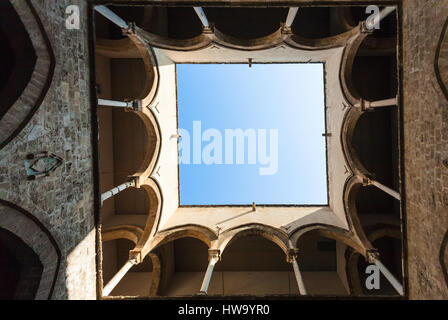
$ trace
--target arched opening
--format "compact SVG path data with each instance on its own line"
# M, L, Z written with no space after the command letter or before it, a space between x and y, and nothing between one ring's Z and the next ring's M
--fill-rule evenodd
M281 22L285 21L288 12L288 8L220 8L206 7L204 10L209 21L213 23L218 30L225 35L245 40L260 38L269 35L280 29Z
M112 11L126 21L133 22L140 28L150 33L163 37L180 40L192 38L202 33L202 24L192 7L168 7L146 6L108 6ZM112 39L119 39L123 38L121 30L116 26L109 22L107 27L103 27L103 34Z
M130 39L116 40L107 40L106 38L98 37L96 57L96 75L98 96L99 98L116 100L121 101L128 101L138 99L144 99L148 94L146 86L147 83L152 83L154 79L154 73L153 68L148 68L145 64L141 55L134 43Z
M17 287L20 275L20 266L19 262L12 253L10 247L9 249L2 243L0 243L0 277L2 285L0 292L0 300L10 300L14 299L15 292L17 291ZM0 234L2 234L4 230L0 230Z
M383 108L379 108L371 112L364 113L357 122L352 140L352 144L359 159L362 164L373 176L376 181L395 190L399 190L399 157L397 117L396 107L387 107ZM371 223L377 223L381 222L385 219L394 219L399 223L400 211L400 207L399 202L383 191L373 186L367 186L359 189L356 196L356 206L358 215L362 224Z
M395 11L381 21L379 29L375 29L373 33L364 39L356 53L351 74L354 87L362 99L373 101L391 98L396 96L398 91L397 45L397 25ZM363 9L358 8L351 11L358 17L364 16L366 21L368 15L365 14L365 7L360 7Z
M340 34L350 30L354 26L349 25L345 16L344 8L332 7L300 7L291 27L293 32L293 33L305 38L314 39L319 39L326 38Z
M364 49L363 44L358 51L353 63L352 74L353 83L358 93L363 99L372 101L386 99L396 96L398 91L398 71L396 61L396 51L388 52L383 52L375 50Z
M14 52L10 45L9 40L3 28L0 28L0 39L3 48L0 52L0 56L3 62L0 66L0 90L3 90L7 83L9 78L13 71L13 67L15 63L15 58Z
M158 248L157 251L161 259L161 263L162 267L159 294L163 296L189 296L197 294L200 289L205 271L208 264L208 246L203 242L194 238L186 237L169 242ZM213 294L216 286L214 276L213 277L210 286L209 294Z
M145 7L145 13L141 21L141 28L147 31L163 37L180 40L189 39L197 36L202 33L202 25L200 20L192 7L173 7L169 8L165 7Z
M30 300L35 298L41 279L43 270L43 266L37 254L21 239L6 229L0 228L0 300Z
M365 21L371 13L366 13L366 6L352 6L354 7L350 7L351 18L353 22L353 26L354 25L358 24L355 22L358 22Z
M376 35L379 30L374 30L373 34L367 33L361 33L349 44L346 50L341 71L341 81L347 97L352 104L358 104L360 99L371 101L385 100L395 98L398 93L397 41L397 37L377 37ZM393 13L381 21L381 29L390 17L394 17Z
M143 188L128 188L106 201L104 203L102 207L102 222L104 227L127 225L133 225L145 230L145 226L150 210L150 206L157 205L156 203L151 203L147 190Z
M381 21L380 25L380 29L375 30L374 36L379 38L382 37L392 37L396 36L397 32L397 22L396 15L397 14L393 13ZM350 8L352 21L356 25L361 21L365 21L370 16L374 13L372 12L366 12L367 6L354 6ZM379 11L385 8L383 7L379 7Z
M253 295L257 296L274 295L289 295L298 293L297 287L294 276L292 265L286 261L286 256L284 251L275 243L259 235L247 235L231 241L224 251L221 257L221 261L216 265L214 277L218 279L221 278L222 288L219 293L226 296L239 295Z
M373 247L377 248L380 255L380 260L399 282L402 283L402 275L401 240L393 237L386 236L373 241ZM358 274L363 294L368 295L399 295L387 279L381 273L379 285L379 289L367 289L366 283L367 277L371 274L366 272L366 270L369 264L364 257L360 256L357 261Z
M298 241L297 246L299 252L297 258L307 292L307 294L314 295L348 295L348 290L345 274L345 259L344 254L346 245L331 239L320 236L317 231L310 231L301 236Z
M152 158L155 151L155 131L149 131L147 127L140 117L140 116L133 112L128 112L120 108L100 107L98 112L99 124L99 144L100 166L101 192L105 192L120 184L129 180L129 176L136 174L147 161L148 158Z
M131 268L112 291L109 295L112 296L142 296L146 297L150 295L151 286L152 284L152 274L153 268L151 258L147 255L141 264L136 265ZM103 242L102 246L103 258L103 282L105 286L110 280L127 261L129 257L129 251L133 249L135 245L133 242L126 239L119 239L110 241Z
M2 62L0 66L0 119L4 116L9 109L21 95L30 80L34 70L37 58L34 48L28 33L20 18L12 5L9 1L0 1L0 41L2 45L0 52L0 58Z
M99 105L98 110L99 134L99 146L102 193L128 180L130 176L144 172L149 166L156 151L157 139L156 129L150 119L142 112L129 112L125 108ZM131 39L117 40L108 40L106 31L107 21L102 20L101 15L96 14L97 23L96 74L98 93L98 98L117 101L131 101L146 98L152 92L151 87L155 85L155 76L153 68L148 63L149 55L142 55L136 45Z
M378 108L371 112L363 113L356 124L352 140L352 145L359 159L363 165L375 178L378 181L397 190L399 185L398 176L398 161L399 157L397 116L396 107L392 106L390 107Z
M158 83L158 79L157 62L149 48L140 38L134 35L124 36L122 30L99 13L95 13L95 20L96 48L95 51L97 88L98 98L122 101L145 100L145 108L157 91ZM142 7L118 7L125 11L134 11L139 12L142 10L134 10ZM111 9L115 10L115 6Z
M399 203L389 195L374 186L366 186L359 189L356 195L356 207L358 216L362 225L366 225L388 221L391 222L391 220L399 221L400 214Z

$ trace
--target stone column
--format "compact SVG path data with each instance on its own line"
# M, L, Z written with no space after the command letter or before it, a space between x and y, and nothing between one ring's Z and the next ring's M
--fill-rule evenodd
M298 249L290 249L288 252L287 261L293 265L294 272L298 287L300 295L306 295L307 293L303 280L298 263L297 259L298 255Z
M379 21L381 21L385 18L390 14L396 10L396 7L387 7L385 8L379 12ZM377 19L373 18L367 21L366 22L366 26L368 29L372 29L376 26L374 25Z
M101 14L113 23L115 24L122 29L128 29L129 27L128 23L125 22L125 21L104 5L98 5L94 7L95 11L96 11Z
M202 295L207 295L207 293L209 285L211 279L215 264L220 260L220 250L211 249L210 248L208 252L209 256L209 262L203 281L201 286L200 293Z
M401 197L400 193L382 184L377 181L367 178L368 179L364 179L364 185L373 185L390 195L396 199L400 201L401 201Z
M393 275L382 263L379 259L379 255L377 250L371 250L367 252L367 258L368 262L374 264L378 267L380 271L394 288L402 297L404 294L404 290L402 285Z
M108 296L110 293L116 286L132 267L137 264L137 260L135 259L129 259L123 266L114 276L107 284L103 289L103 296Z
M196 13L201 21L202 24L205 29L209 29L210 28L208 20L202 8L203 7L193 7Z
M98 99L98 105L105 106L116 107L120 107L128 109L131 109L135 111L142 111L142 101L140 100L135 100L126 102L122 101L109 100L105 99Z
M298 11L299 7L290 7L288 13L287 18L285 23L285 27L290 29L294 21Z
M106 200L122 191L130 187L137 187L137 177L133 177L131 181L126 182L106 192L101 195L101 203L102 203Z
M398 106L398 96L393 98L375 101L369 101L361 99L361 101L355 105L357 107L362 109L362 111L371 111L375 109L376 108L392 106Z

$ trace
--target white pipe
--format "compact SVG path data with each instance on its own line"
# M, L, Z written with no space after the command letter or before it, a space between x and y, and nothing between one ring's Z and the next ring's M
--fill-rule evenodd
M196 13L201 21L203 26L207 28L209 28L209 23L207 18L202 8L203 7L193 7Z
M396 191L374 180L370 180L372 181L369 183L375 186L381 190L387 193L398 200L401 200L401 198L400 194Z
M286 27L290 28L292 25L297 14L299 7L290 7L288 13L287 18L285 24Z
M122 184L106 192L101 195L101 201L102 203L106 200L124 190L130 187L136 186L134 181L130 181Z
M381 262L380 260L376 259L375 264L379 268L381 272L395 289L402 297L404 294L403 286Z
M126 274L130 269L130 268L136 264L136 262L133 258L132 260L128 260L123 266L114 276L107 284L103 289L103 296L108 296L110 293L116 286Z
M104 5L99 5L94 7L95 10L122 29L126 29L129 27L127 23L125 21Z
M366 26L368 29L372 29L375 27L375 23L382 21L385 18L391 13L396 10L396 7L387 7L385 8L379 12L379 21L377 17L368 20L369 24L368 25L366 21Z
M207 294L208 289L209 285L212 275L214 267L218 260L218 258L216 257L212 257L209 262L203 281L201 286L200 293L203 294Z
M103 99L98 99L98 105L106 106L119 107L132 107L132 102L126 102L118 101Z
M306 295L307 294L306 290L301 273L299 267L298 263L295 257L293 257L293 267L300 294L302 295Z

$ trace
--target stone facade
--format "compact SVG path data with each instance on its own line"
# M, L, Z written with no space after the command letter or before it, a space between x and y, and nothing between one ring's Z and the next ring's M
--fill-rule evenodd
M54 237L61 251L62 261L52 299L96 299L95 233L93 203L93 182L90 107L88 37L86 11L87 7L85 1L77 0L52 1L34 0L32 2L44 26L56 57L55 73L50 87L43 102L31 120L20 133L0 151L0 198L13 203L31 213L44 224ZM47 150L64 158L64 164L50 176L32 181L27 181L24 164L24 160L27 154ZM72 4L79 5L81 12L81 30L69 30L65 29L66 7Z
M448 285L442 271L442 266L439 257L443 239L448 227L448 168L443 166L443 161L448 158L448 103L437 81L434 65L436 50L448 13L447 2L434 0L427 1L408 0L404 2L403 23L403 45L404 59L403 63L404 105L404 149L406 196L407 237L408 247L408 269L409 293L411 299L448 299ZM446 266L447 255L445 250L443 259Z

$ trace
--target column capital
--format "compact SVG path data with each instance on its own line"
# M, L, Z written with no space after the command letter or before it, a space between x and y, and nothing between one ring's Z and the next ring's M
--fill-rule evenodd
M369 263L373 264L377 261L379 257L379 253L377 249L375 248L373 248L366 251L366 259Z
M358 103L355 104L355 107L360 108L362 112L371 111L372 111L371 104L371 102L367 100L361 98Z
M138 176L131 176L130 178L130 182L133 182L134 183L134 187L136 188L140 188L141 184L140 177Z
M360 21L360 33L363 34L374 34L372 33L376 30L373 28L368 28L366 24L366 21L362 21L361 23Z
M362 180L363 186L367 186L372 185L373 182L371 178L369 177L363 177Z
M291 26L287 26L285 23L281 23L281 33L287 35L288 35L292 34L292 30Z
M202 29L202 33L205 34L214 34L214 23L209 23L209 26L203 26Z
M125 110L126 111L137 111L141 112L142 110L142 100L131 100L133 101L128 101L126 102L128 105Z
M133 264L138 264L142 262L142 258L141 251L139 250L130 250L129 253L129 261L134 261L135 263Z
M299 251L297 248L290 248L287 253L286 260L289 263L293 263L295 259L296 260L297 260Z
M361 98L358 103L355 104L355 107L360 108L364 112L374 111L375 109L379 107L398 106L399 104L399 99L398 94L397 96L387 99L372 101L366 100Z
M209 249L208 252L208 257L209 261L213 259L214 259L218 261L220 261L221 257L220 254L220 250L218 249Z
M123 28L122 31L123 36L126 36L135 34L136 25L135 22L128 22L127 24L127 28Z

